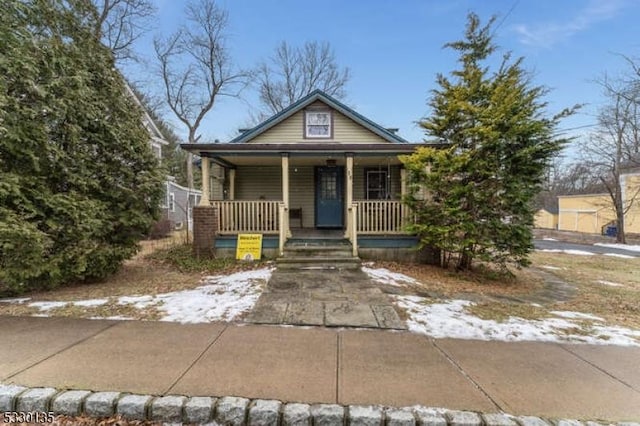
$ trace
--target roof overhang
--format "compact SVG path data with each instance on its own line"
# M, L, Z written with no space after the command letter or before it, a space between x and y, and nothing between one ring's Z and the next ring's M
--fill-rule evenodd
M222 155L266 155L270 156L287 154L292 156L297 155L310 155L319 156L333 154L376 155L397 155L410 154L420 147L438 147L442 145L432 144L392 144L388 143L374 144L344 144L340 143L270 144L215 143L213 144L181 144L181 148L200 156L211 157Z

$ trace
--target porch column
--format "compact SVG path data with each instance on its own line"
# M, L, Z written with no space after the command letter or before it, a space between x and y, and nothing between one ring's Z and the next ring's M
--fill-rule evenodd
M202 196L199 203L200 206L210 206L210 200L211 196L210 191L210 162L209 158L205 157L201 157L202 184Z
M407 193L407 172L405 168L404 167L400 169L401 189L401 200L402 198L403 200Z
M345 172L346 176L346 196L347 226L345 232L345 237L348 238L351 236L352 227L356 226L352 219L352 215L347 213L350 211L353 200L353 154L347 152L346 157L346 168Z
M234 200L235 198L235 180L236 170L234 169L230 169L229 172L229 200Z
M283 153L281 158L282 176L282 193L283 201L285 209L285 215L283 223L285 224L284 230L280 230L282 231L286 237L291 237L291 234L289 226L289 157L288 153Z

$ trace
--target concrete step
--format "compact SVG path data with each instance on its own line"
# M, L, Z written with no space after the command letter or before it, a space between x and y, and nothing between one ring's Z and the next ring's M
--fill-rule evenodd
M352 257L352 249L350 246L336 245L326 246L299 246L285 247L284 252L284 257L316 257L321 256L348 257Z
M298 256L296 257L281 257L276 260L277 267L281 269L299 269L303 270L320 269L357 269L361 266L361 262L360 258L351 256Z

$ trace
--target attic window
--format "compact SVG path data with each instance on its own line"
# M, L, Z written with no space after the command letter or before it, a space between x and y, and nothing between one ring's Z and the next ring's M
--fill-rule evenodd
M332 138L332 119L330 111L305 111L305 138Z

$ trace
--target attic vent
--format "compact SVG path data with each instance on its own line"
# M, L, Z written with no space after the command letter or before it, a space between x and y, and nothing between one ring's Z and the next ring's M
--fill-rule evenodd
M397 134L397 133L399 130L399 128L386 128L387 131L393 134Z

